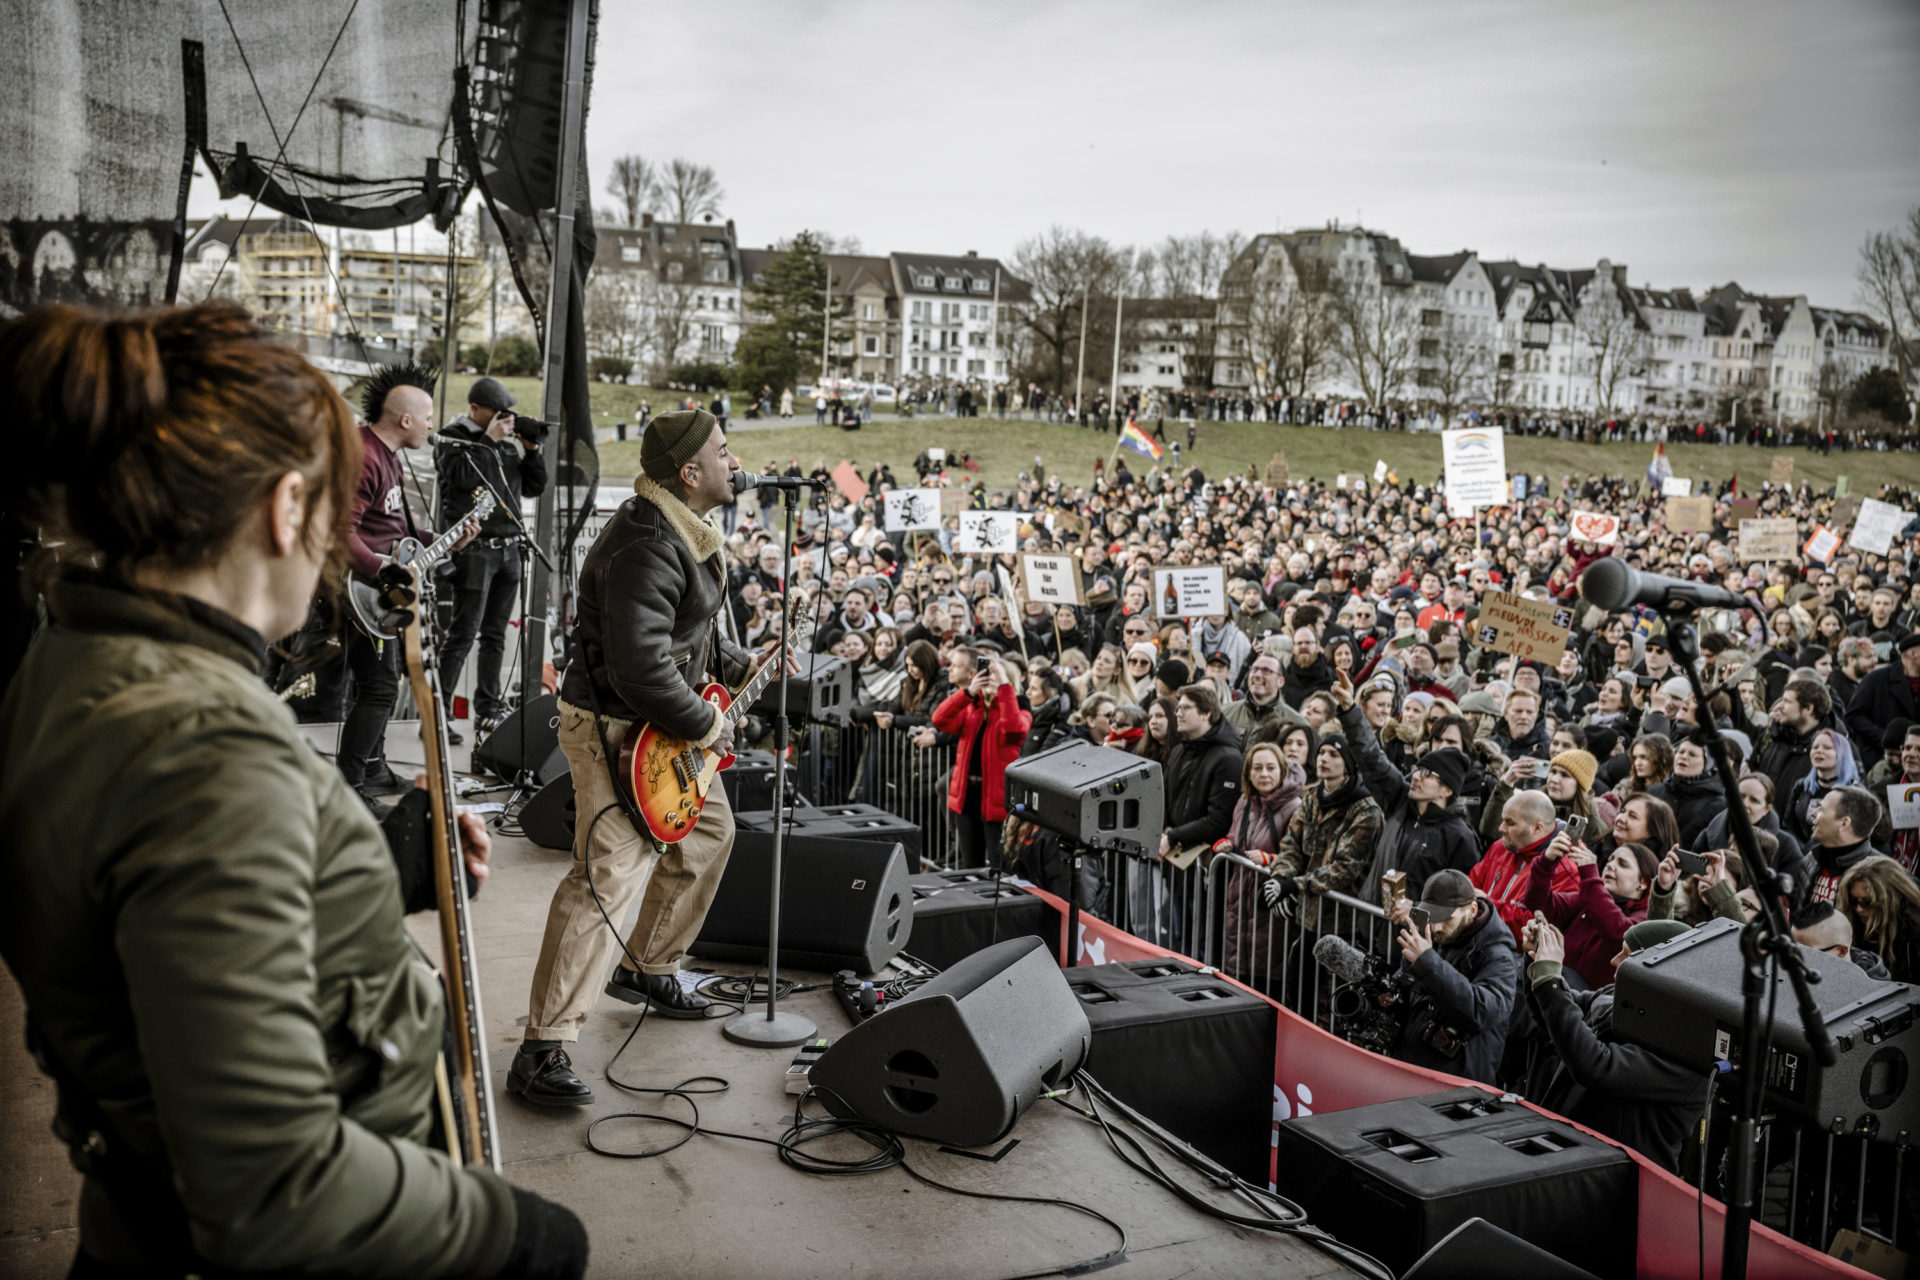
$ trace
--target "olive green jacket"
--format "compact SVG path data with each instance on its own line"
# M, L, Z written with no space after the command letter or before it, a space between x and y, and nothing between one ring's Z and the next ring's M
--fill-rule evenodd
M257 637L229 617L78 578L56 586L49 601L55 621L34 643L0 705L1 955L17 979L62 1087L61 1115L97 1104L106 1161L82 1159L81 1245L105 1261L155 1263L175 1232L212 1268L402 1278L494 1274L508 1259L515 1219L510 1188L492 1172L460 1167L427 1146L444 1012L438 979L404 930L397 874L383 835L366 807L298 733L294 718L259 681ZM152 1205L110 1192L136 1167L174 1190L171 1233L144 1219Z

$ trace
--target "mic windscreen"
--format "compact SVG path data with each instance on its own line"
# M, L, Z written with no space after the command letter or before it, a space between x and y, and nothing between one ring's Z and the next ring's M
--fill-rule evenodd
M1627 606L1634 592L1634 571L1618 558L1610 556L1596 561L1586 569L1581 578L1579 588L1582 598L1590 604L1610 612L1619 611Z
M1365 955L1356 948L1342 939L1329 934L1323 934L1313 947L1313 958L1320 967L1348 982L1359 982L1365 978L1368 966Z

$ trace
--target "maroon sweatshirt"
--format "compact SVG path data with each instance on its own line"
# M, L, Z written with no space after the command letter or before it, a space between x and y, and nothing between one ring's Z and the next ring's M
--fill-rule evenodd
M430 531L413 529L407 512L402 485L402 466L398 455L369 427L360 427L363 464L356 496L353 520L348 537L348 555L354 571L371 580L376 574L399 540L411 534L429 542L434 536Z

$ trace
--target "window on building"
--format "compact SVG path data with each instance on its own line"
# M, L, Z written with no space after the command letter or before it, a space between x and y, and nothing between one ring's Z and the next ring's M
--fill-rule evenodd
M640 248L636 245L624 245L621 252L623 262L636 263L640 261L641 255Z
M985 279L976 278L971 281L971 288L974 293L983 294L988 294L991 290L990 282Z
M868 335L863 340L863 354L867 356L874 356L878 355L879 340L876 336Z
M862 310L862 320L870 321L874 319L874 306L870 303L864 303Z
M917 274L913 277L915 288L930 291L936 288L935 278L929 274Z

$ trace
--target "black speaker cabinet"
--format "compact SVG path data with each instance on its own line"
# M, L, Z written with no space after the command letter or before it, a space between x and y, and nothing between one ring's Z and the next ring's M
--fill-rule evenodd
M1091 1035L1087 1018L1047 947L1039 939L1021 938L1001 943L964 960L839 1038L812 1068L809 1078L831 1110L847 1119L856 1117L900 1134L963 1147L981 1146L1002 1139L1039 1095L1063 1083L1085 1061Z
M1275 1138L1280 1193L1302 1205L1317 1226L1379 1258L1398 1275L1470 1218L1476 1217L1607 1280L1634 1276L1637 1233L1637 1167L1625 1151L1572 1126L1479 1090L1462 1089L1299 1118L1279 1125Z
M519 822L524 836L537 846L550 849L572 850L576 811L574 784L569 771L560 776L547 783L530 797L520 811ZM626 820L616 812L602 821Z
M978 868L914 875L910 881L915 901L915 922L912 955L938 968L949 969L969 956L1005 940L1023 937L1039 938L1057 955L1060 944L1060 916L1041 899L1004 879L997 883L989 870Z
M915 915L905 854L899 845L814 838L789 834L784 850L780 956L784 965L830 971L849 967L865 975L884 967L908 943ZM739 828L713 904L691 951L701 957L758 964L766 959L773 836Z
M912 822L869 804L830 804L796 808L789 833L820 839L847 840L901 845L907 852L910 873L920 866L922 829ZM769 810L747 812L736 810L736 823L741 829L772 833L776 816Z
M734 764L719 775L730 805L736 815L749 811L770 810L773 806L773 790L775 782L775 760L772 752L755 749L744 749L737 752ZM810 804L797 790L798 772L790 763L788 772L787 785L790 804L804 809Z
M1425 1254L1404 1275L1401 1280L1485 1280L1489 1277L1524 1277L1528 1280L1596 1280L1591 1273L1559 1258L1475 1216L1456 1228Z
M511 713L492 734L474 746L471 759L473 769L487 771L506 781L513 782L524 769L533 769L541 786L567 774L568 764L556 741L559 722L558 700L555 695L545 694Z
M789 721L794 726L812 723L845 726L853 701L853 672L846 660L830 654L801 653L797 655L801 671L787 677ZM780 682L776 677L759 695L751 709L757 715L772 717L778 713Z
M1164 825L1164 790L1160 765L1121 750L1072 740L1022 759L1007 768L1005 779L1008 814L1027 819L1093 849L1113 849L1142 856L1157 848Z
M1179 960L1164 959L1072 968L1065 974L1090 1023L1093 1039L1085 1070L1116 1096L1248 1181L1263 1187L1269 1177L1276 1011L1271 1003Z
M1845 1131L1892 1141L1903 1131L1920 1130L1920 1025L1920 986L1874 981L1850 961L1803 947L1801 953L1820 980L1811 988L1839 1057L1836 1067L1823 1070L1812 1056L1793 989L1784 975L1777 976L1776 1018L1767 1073L1768 1096L1784 1109L1826 1128L1839 1119ZM1743 1016L1740 924L1720 919L1636 955L1618 969L1613 1016L1614 1034L1705 1073L1714 1060L1737 1060Z

